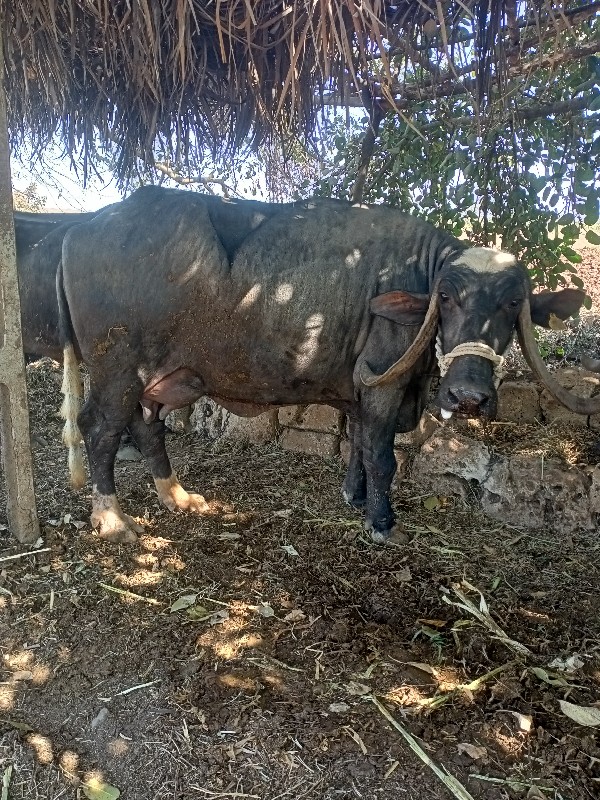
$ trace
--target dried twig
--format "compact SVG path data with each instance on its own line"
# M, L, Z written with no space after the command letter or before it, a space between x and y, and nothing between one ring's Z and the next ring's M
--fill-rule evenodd
M48 547L46 548L42 548L35 550L25 552L3 557L0 558L0 563L3 563L23 558L28 556L40 554L41 553L50 552L52 548Z
M2 782L2 791L0 795L0 800L8 800L8 792L12 775L13 765L9 764L4 771Z
M453 795L459 800L475 800L472 796L462 784L457 779L445 772L439 767L435 763L424 751L413 736L399 723L394 718L374 695L366 696L376 707L384 717L402 736L408 744L411 749L434 773L444 784Z
M124 590L101 582L97 584L108 591L121 595L130 599L140 600L153 605L158 606L164 605L165 604L153 598L149 598L132 592L128 590Z
M473 615L505 645L521 656L529 657L533 655L531 651L526 646L515 640L511 639L493 619L489 613L486 601L480 592L480 607L478 608L461 590L457 584L453 584L452 589L457 596L461 601L460 603L450 600L447 595L443 595L442 600L448 604L466 611Z

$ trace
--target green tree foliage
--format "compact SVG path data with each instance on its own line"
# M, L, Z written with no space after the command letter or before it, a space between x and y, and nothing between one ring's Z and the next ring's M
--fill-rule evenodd
M384 120L370 166L363 200L370 203L385 202L422 217L480 245L500 244L528 263L534 283L552 288L569 281L581 286L575 267L582 258L573 246L584 233L591 244L600 244L600 235L593 229L599 218L600 180L600 59L594 56L561 68L558 72L536 71L535 80L521 78L508 83L511 96L489 107L485 120L480 119L472 96L437 98L416 103L403 115L391 111ZM369 119L364 118L347 126L339 119L330 126L327 146L333 155L317 185L303 185L303 192L349 198L357 168L361 143Z
M24 211L39 212L43 210L47 199L39 194L39 186L35 183L31 183L23 190L13 190L13 202L15 210Z

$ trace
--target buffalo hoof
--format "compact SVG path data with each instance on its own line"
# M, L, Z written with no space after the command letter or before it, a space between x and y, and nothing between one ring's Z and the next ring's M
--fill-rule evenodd
M94 509L91 516L91 523L101 538L114 543L126 544L137 543L137 533L143 533L144 528L140 525L130 516L122 512L114 495L109 496L99 496L94 499Z
M207 513L210 509L208 504L202 495L187 492L179 483L174 473L170 478L165 479L155 478L155 483L160 501L171 511L183 511L201 514Z
M409 543L410 538L402 526L397 524L391 529L385 532L377 531L372 528L369 529L372 541L377 544L389 544L404 545Z

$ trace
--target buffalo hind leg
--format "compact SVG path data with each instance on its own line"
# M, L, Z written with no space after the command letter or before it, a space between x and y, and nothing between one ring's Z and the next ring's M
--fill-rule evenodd
M180 484L171 466L165 446L165 435L166 427L164 421L158 419L148 424L144 422L141 408L137 406L130 424L130 428L135 440L143 455L148 461L160 501L171 511L187 511L201 514L207 512L209 508L205 500L201 495L187 492Z
M132 543L137 541L137 533L143 532L143 528L131 517L121 510L116 495L114 476L114 464L122 433L129 421L126 408L113 415L113 409L106 406L102 399L97 398L92 389L78 417L78 425L84 439L88 456L92 485L92 527L97 528L100 536L110 541L121 543ZM118 395L120 400L124 395Z
M366 474L363 462L362 433L362 428L360 417L348 416L350 447L350 457L342 489L342 494L345 501L354 508L364 508L367 496Z

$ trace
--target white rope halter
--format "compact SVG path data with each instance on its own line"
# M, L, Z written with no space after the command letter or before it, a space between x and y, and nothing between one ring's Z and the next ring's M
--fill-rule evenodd
M482 342L465 342L458 345L448 354L443 353L440 333L438 332L436 339L436 355L439 367L442 378L448 370L452 361L457 357L469 355L479 356L490 360L493 364L494 387L497 389L504 375L504 366L505 360L504 356L498 355L493 348Z

